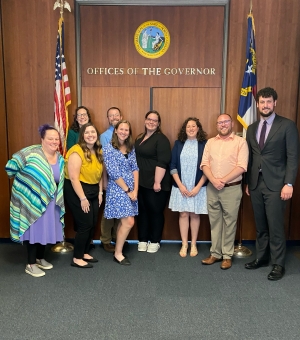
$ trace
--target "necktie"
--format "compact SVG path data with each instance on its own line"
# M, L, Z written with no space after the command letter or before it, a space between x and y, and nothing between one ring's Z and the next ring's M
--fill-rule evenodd
M264 121L261 131L259 140L259 144L261 151L263 148L265 143L266 127L266 123L268 122Z

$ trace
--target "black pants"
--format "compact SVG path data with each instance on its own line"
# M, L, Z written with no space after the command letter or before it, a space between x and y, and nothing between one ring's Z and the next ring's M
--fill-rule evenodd
M280 197L280 191L273 191L269 190L265 183L262 175L259 175L257 187L253 190L250 190L250 195L253 208L256 227L256 258L260 260L268 260L271 253L271 262L278 265L285 266L286 242L284 224L284 218L286 205L286 201L283 201Z
M146 242L157 243L161 241L164 224L164 211L167 201L169 197L169 192L161 190L160 192L156 192L152 189L149 189L139 186L138 196L139 212L137 217L138 227L138 238L140 242Z
M27 248L28 258L28 264L34 264L36 263L36 259L44 259L45 249L46 246L38 243L32 244L29 243L29 241L25 241L22 243L26 244Z
M83 212L80 200L74 190L70 180L66 179L64 185L64 196L73 216L76 229L77 232L75 237L74 246L74 257L78 259L82 259L84 254L89 252L89 246L93 236L95 228L97 224L99 208L99 184L91 184L81 183L84 193L90 204L90 209L88 213Z

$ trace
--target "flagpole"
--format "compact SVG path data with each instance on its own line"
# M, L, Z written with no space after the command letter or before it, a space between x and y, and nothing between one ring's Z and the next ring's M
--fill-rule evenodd
M71 252L74 248L72 244L68 242L66 242L64 237L63 241L58 243L51 248L52 252L62 253L62 254ZM71 9L70 6L67 1L63 0L57 0L54 5L53 10L55 10L58 8L60 8L60 10L59 29L61 29L61 22L63 22L63 14L64 8L68 9L71 13ZM61 46L60 47L60 59L59 63L61 64L62 63ZM59 31L60 37L60 42L61 40L61 31ZM64 151L64 145L63 147L62 145L63 149Z
M240 258L248 257L252 255L252 251L246 247L242 245L243 220L243 201L244 199L242 195L240 206L238 221L238 228L239 232L238 245L234 249L233 256ZM251 88L255 98L256 92L256 80L255 84L251 83L244 84L244 80L243 79L242 90L244 96L248 95L248 93L244 93L245 88ZM238 113L238 120L243 126L243 133L247 130L249 123L250 125L254 120L250 121L244 120L244 117L240 117ZM253 15L252 14L252 0L250 0L250 8L249 13L247 17L247 21L251 16L252 23L253 37L255 32ZM249 70L249 78L248 78L251 82L250 74L250 70L252 73L253 67L256 75L256 56L255 58L255 66L252 61L251 69ZM255 43L252 47L253 50L255 50ZM255 90L252 89L253 85L255 86ZM250 56L247 61L247 63L249 62ZM242 189L244 186L242 182ZM249 30L249 25L248 28ZM254 36L253 39L254 41Z

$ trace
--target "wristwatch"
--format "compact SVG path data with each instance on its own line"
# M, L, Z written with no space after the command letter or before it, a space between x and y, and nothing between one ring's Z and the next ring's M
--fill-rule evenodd
M286 183L287 186L292 187L293 185L289 183Z
M128 188L125 192L128 193L131 191L129 187Z

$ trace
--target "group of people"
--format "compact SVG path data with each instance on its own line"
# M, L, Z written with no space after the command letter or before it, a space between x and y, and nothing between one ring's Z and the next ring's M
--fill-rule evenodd
M58 152L59 142L58 132L52 126L44 125L40 128L41 144L25 148L13 155L6 165L8 176L14 178L10 208L11 228L11 237L14 241L27 243L28 261L25 272L36 277L45 275L44 270L54 267L44 259L45 244L62 241L64 222L64 200L68 204L74 219L74 229L76 233L74 244L74 253L71 265L78 268L91 268L98 260L89 254L101 203L105 204L101 225L101 243L105 251L114 253L113 260L122 265L131 265L129 259L123 252L123 247L136 218L138 231L138 251L154 253L159 250L164 224L164 210L169 198L169 208L179 213L179 224L182 243L179 255L186 258L189 249L188 234L190 228L191 234L190 257L198 256L197 241L201 214L208 214L211 227L211 243L210 256L202 260L202 264L209 265L221 261L221 269L229 269L232 264L237 217L242 196L242 179L245 172L246 193L250 196L254 212L257 233L256 246L256 259L244 266L249 270L268 265L270 254L273 267L267 279L277 280L283 277L285 269L285 251L284 214L286 201L292 197L298 166L298 133L295 123L274 113L278 95L273 88L264 88L257 93L257 106L261 119L249 126L246 140L234 134L232 117L228 114L219 115L216 122L217 136L209 139L198 118L190 117L183 122L172 150L168 138L162 133L160 113L151 109L145 116L145 130L133 141L131 123L123 119L120 109L114 106L107 111L109 128L100 136L86 107L82 106L76 109L73 123L68 133L67 146L68 150L65 161Z

